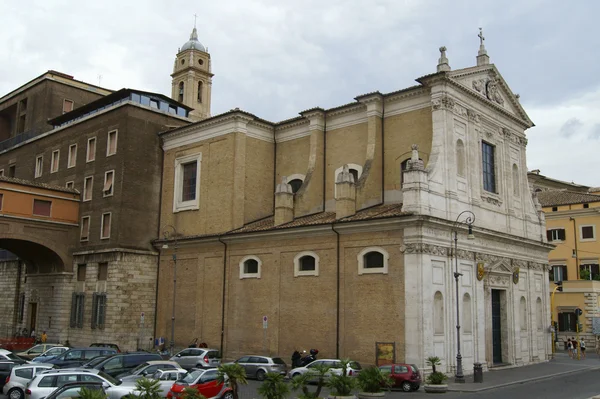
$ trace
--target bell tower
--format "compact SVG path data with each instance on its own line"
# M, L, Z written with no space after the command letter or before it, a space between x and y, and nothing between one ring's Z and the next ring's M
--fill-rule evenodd
M201 120L210 117L211 93L212 79L210 55L207 50L198 40L197 30L195 25L188 41L178 50L175 61L172 75L172 99L173 99L193 108L188 117L194 120Z

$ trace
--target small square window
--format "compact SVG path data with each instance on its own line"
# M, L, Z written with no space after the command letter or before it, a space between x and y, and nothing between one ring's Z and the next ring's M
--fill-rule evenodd
M552 207L552 212L557 212L558 211L558 207Z
M86 162L91 162L95 160L96 146L96 138L94 137L89 139L88 138L87 149Z
M111 196L113 195L114 181L114 171L107 171L105 174L104 184L103 189L103 196L106 197Z
M591 225L587 225L589 226L580 226L581 232L581 240L594 240L595 238L595 226Z
M107 147L107 154L105 155L110 156L116 154L117 150L117 144L118 132L119 131L115 130L114 131L110 131L108 134Z
M259 258L253 256L249 256L241 260L240 265L240 279L249 278L261 278L261 267L262 263Z
M90 220L90 216L86 216L81 218L81 227L80 240L83 241L87 241L89 240Z
M35 173L35 177L37 178L42 176L43 168L43 156L40 156L36 157Z
M106 239L110 238L111 224L111 213L105 213L102 215L101 228L101 239Z
M90 201L92 200L93 182L93 178L94 177L90 176L84 179L83 199L84 203L86 201Z
M589 208L589 204L588 203L584 203L583 206L584 209L588 209Z
M72 111L74 108L74 103L72 100L64 99L63 104L63 114Z
M34 199L33 202L33 215L50 217L51 213L51 206L52 202L44 200Z
M68 161L68 165L66 167L71 168L76 166L77 150L77 144L73 144L69 146Z
M150 107L152 108L159 109L159 101L154 99L150 99Z
M59 164L60 152L59 150L56 150L52 152L51 163L51 173L55 173L57 172L59 168Z
M70 189L74 189L74 181L70 181L66 182L66 188Z

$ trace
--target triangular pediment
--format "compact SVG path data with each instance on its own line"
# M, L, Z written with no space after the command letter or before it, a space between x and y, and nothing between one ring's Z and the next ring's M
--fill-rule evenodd
M511 89L493 64L488 65L462 69L450 72L449 77L456 83L476 95L483 100L503 109L505 111L522 120L529 126L534 126L532 122L525 111L520 104L518 98Z
M509 264L504 261L500 261L492 266L491 271L494 272L508 273L512 273L512 270Z

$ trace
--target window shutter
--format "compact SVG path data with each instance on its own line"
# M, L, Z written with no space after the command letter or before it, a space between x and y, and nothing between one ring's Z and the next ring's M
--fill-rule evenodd
M98 295L97 293L93 293L92 309L91 326L92 330L97 328L98 308Z
M552 232L551 230L547 230L547 239L549 242L552 241Z
M98 300L99 298L98 317L98 327L102 329L104 329L105 323L106 307L107 299L106 293L104 293L99 295Z
M551 267L549 271L549 281L551 282L555 281L555 278L554 267Z
M563 281L567 281L568 280L567 273L567 267L565 266L561 266L563 273Z
M71 316L70 319L70 327L72 328L76 327L77 307L77 293L73 291L72 296Z
M564 241L565 239L565 230L563 229L561 229L557 232L559 232L559 239Z
M558 322L558 327L559 331L565 331L565 314L563 313L559 313Z
M83 325L84 311L85 295L84 293L80 293L80 305L78 310L77 327L82 329Z

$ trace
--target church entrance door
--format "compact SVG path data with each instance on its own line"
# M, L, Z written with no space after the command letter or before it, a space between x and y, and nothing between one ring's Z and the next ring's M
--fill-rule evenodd
M502 355L502 330L501 319L502 321L501 312L501 291L492 289L491 291L492 311L492 335L493 357L493 363L497 364L503 362Z

